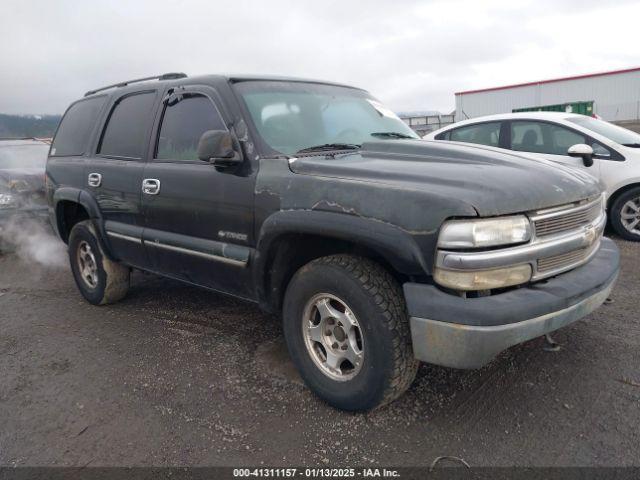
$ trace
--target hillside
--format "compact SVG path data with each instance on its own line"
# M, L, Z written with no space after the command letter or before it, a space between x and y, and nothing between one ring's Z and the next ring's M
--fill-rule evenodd
M60 115L16 115L0 114L0 138L29 137L49 138L53 136L61 117Z

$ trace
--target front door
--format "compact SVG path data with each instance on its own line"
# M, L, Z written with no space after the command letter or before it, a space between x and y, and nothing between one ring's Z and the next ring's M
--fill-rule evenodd
M87 183L99 206L105 221L104 225L111 250L117 258L130 265L148 268L148 262L142 242L142 234L144 223L141 213L141 182L149 136L152 127L157 94L155 90L123 95L112 104L95 153L88 159L86 169Z
M214 166L197 158L197 145L204 131L228 129L216 92L210 87L185 87L176 89L165 98L161 116L155 129L155 142L143 174L143 206L145 222L144 240L154 271L196 284L244 297L252 297L249 264L254 239L253 226L253 204L255 173L247 159L239 168L227 169Z
M600 162L596 162L590 167L585 166L582 158L567 156L567 150L572 146L578 144L590 144L596 154L602 154L605 149L600 143L591 141L586 135L579 132L565 127L556 123L532 120L512 120L510 124L510 150L538 154L547 159L581 169L599 179L600 175Z

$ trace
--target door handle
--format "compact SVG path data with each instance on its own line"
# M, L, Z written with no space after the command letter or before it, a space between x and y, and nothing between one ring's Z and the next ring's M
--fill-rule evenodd
M98 173L90 173L88 176L88 185L92 187L98 187L101 185L102 175Z
M144 179L142 182L142 189L143 193L151 195L157 195L160 190L160 180L156 179Z

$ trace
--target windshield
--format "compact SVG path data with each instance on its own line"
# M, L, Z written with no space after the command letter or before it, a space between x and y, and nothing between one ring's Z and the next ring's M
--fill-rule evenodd
M45 168L49 147L48 145L44 144L14 145L3 145L0 141L0 169L38 168Z
M583 117L569 118L568 121L588 129L609 139L612 141L622 145L640 145L640 134L636 133L632 131L612 124L608 122L590 117L585 116Z
M364 91L352 88L310 83L278 81L246 81L235 85L246 105L259 133L267 144L275 150L287 154L294 154L301 151L323 146L338 149L342 146L346 148L356 148L365 141L385 139L392 141L399 138L419 138L401 119Z

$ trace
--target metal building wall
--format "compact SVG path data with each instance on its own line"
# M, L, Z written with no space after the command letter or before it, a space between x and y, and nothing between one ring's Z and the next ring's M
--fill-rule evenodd
M619 122L640 120L640 70L626 72L548 82L544 82L524 86L457 94L456 99L456 121L497 113L510 113L512 109L594 100L594 112L606 120Z

